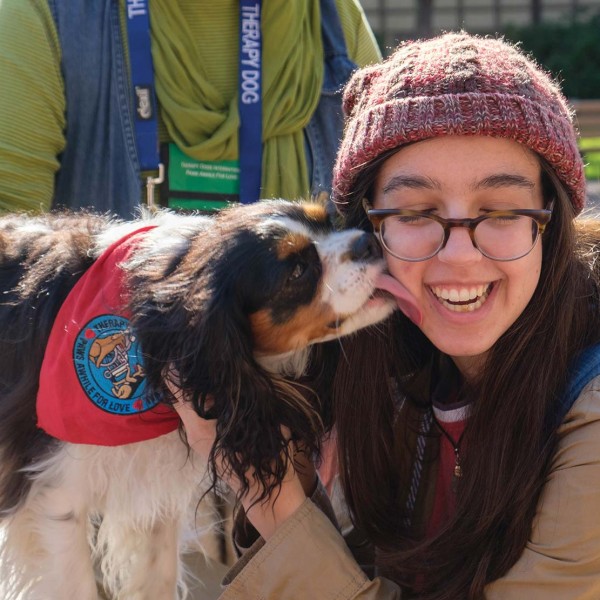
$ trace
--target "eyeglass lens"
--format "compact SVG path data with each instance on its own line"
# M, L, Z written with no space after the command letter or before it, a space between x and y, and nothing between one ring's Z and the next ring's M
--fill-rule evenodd
M436 254L442 247L444 240L444 226L428 216L403 216L393 215L385 218L381 224L381 237L383 244L389 252L401 259L412 260L423 260ZM535 244L539 231L538 223L530 216L510 215L499 217L493 217L483 220L476 225L474 232L475 245L487 257L499 260L509 260L519 258L529 253Z

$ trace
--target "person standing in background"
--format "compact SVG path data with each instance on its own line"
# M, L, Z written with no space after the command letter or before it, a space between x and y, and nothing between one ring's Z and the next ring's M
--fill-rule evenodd
M263 128L248 150L251 162L261 155L252 199L278 197L294 199L330 193L332 167L342 129L340 89L355 68L379 60L379 49L357 0L294 0L247 3L239 0L213 1L77 0L66 5L55 0L2 0L0 7L0 77L4 83L0 103L0 210L47 210L54 207L88 207L130 218L160 179L159 164L164 166L164 181L158 190L162 204L209 211L240 199L238 132L257 127L253 116L240 120L239 99L242 92L258 90L237 77L242 65L251 63L259 68L260 111ZM144 18L151 35L144 42Z

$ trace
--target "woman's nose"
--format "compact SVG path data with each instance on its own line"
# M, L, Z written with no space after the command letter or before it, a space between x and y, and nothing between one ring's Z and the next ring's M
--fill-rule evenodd
M468 228L464 227L453 227L450 231L449 236L445 245L437 255L440 261L455 264L469 264L475 262L479 262L483 256L476 247L472 239Z

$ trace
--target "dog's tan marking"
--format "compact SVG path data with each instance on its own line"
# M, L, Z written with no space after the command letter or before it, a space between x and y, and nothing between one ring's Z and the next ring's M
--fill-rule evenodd
M315 203L309 203L301 205L308 219L325 223L328 219L326 210L322 205Z
M251 325L254 336L254 344L257 352L267 354L279 354L304 347L313 340L325 337L336 330L329 325L336 321L336 316L332 308L318 300L304 307L299 308L287 323L277 324L273 323L270 310L261 310L250 316Z
M279 260L284 260L290 256L301 251L311 244L311 240L304 234L293 232L289 232L277 242L276 249L276 255Z

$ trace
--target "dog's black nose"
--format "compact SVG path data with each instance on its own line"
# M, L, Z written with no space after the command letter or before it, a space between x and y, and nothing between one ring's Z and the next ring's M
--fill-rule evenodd
M369 261L379 259L383 256L381 248L375 236L371 233L363 232L352 244L350 250L351 259L355 261Z

